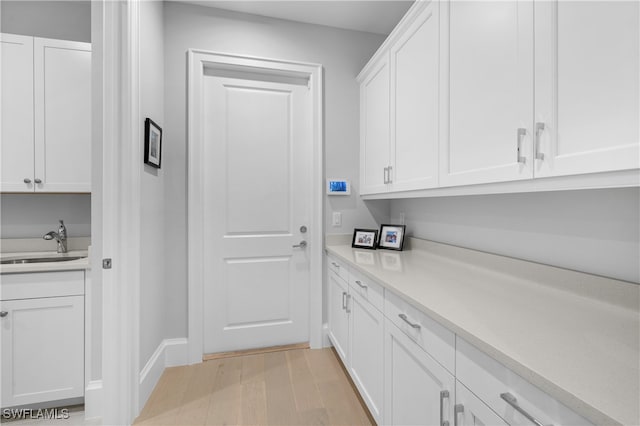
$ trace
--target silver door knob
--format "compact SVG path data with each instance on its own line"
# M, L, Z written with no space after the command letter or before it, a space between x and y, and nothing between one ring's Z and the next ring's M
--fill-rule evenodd
M42 180L38 178L36 178L35 181L36 184L41 184L42 182Z
M31 183L31 179L29 178L24 178L23 182L27 184L30 184Z
M0 317L3 318L7 316L8 314L8 312L7 311L4 311L0 312Z
M308 243L304 240L302 240L299 244L291 246L294 248L306 248L306 247Z

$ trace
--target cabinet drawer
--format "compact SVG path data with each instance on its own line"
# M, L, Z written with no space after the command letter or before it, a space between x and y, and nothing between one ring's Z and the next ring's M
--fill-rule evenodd
M482 352L461 338L457 337L456 344L456 378L483 401L510 425L518 425L529 426L533 423L500 396L506 393L515 398L514 403L543 424L566 425L591 425L592 423L582 417L492 358Z
M61 271L57 272L22 273L14 274L4 274L0 277L1 281L1 294L2 300L26 299L65 296L80 295L84 295L84 271Z
M452 374L455 370L455 334L448 330L438 323L416 308L412 306L390 291L385 291L385 297L384 310L385 316L397 326L423 349L447 369Z
M349 270L347 265L343 262L336 259L335 257L329 256L327 260L329 270L334 272L345 281L348 282L349 280Z
M362 299L366 300L379 310L384 311L384 289L381 285L370 279L355 271L351 271L349 275L349 285L351 290L361 296Z

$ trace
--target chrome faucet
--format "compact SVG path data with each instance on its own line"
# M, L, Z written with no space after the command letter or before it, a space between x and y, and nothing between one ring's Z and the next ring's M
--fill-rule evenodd
M42 237L46 240L51 240L55 239L57 242L57 253L67 253L67 233L66 228L63 222L63 220L59 220L60 224L58 232L52 231L49 232Z

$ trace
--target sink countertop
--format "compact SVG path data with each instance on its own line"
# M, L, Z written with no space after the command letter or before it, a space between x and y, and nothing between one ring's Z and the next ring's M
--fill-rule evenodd
M52 271L75 270L86 270L91 268L87 250L73 250L63 254L60 254L55 251L25 252L18 252L0 253L0 259L28 258L45 257L85 256L80 259L67 261L30 263L20 264L0 264L0 274L15 273L45 272Z
M411 249L403 252L352 249L350 245L327 239L327 252L383 285L458 335L595 424L637 424L640 419L640 286L636 284L417 239L410 238Z

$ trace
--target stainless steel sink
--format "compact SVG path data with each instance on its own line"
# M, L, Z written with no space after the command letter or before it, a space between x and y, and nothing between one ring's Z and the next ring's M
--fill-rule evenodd
M8 259L0 260L0 264L24 264L39 263L60 262L76 260L83 258L87 256L68 256L64 257L46 257L28 258Z

